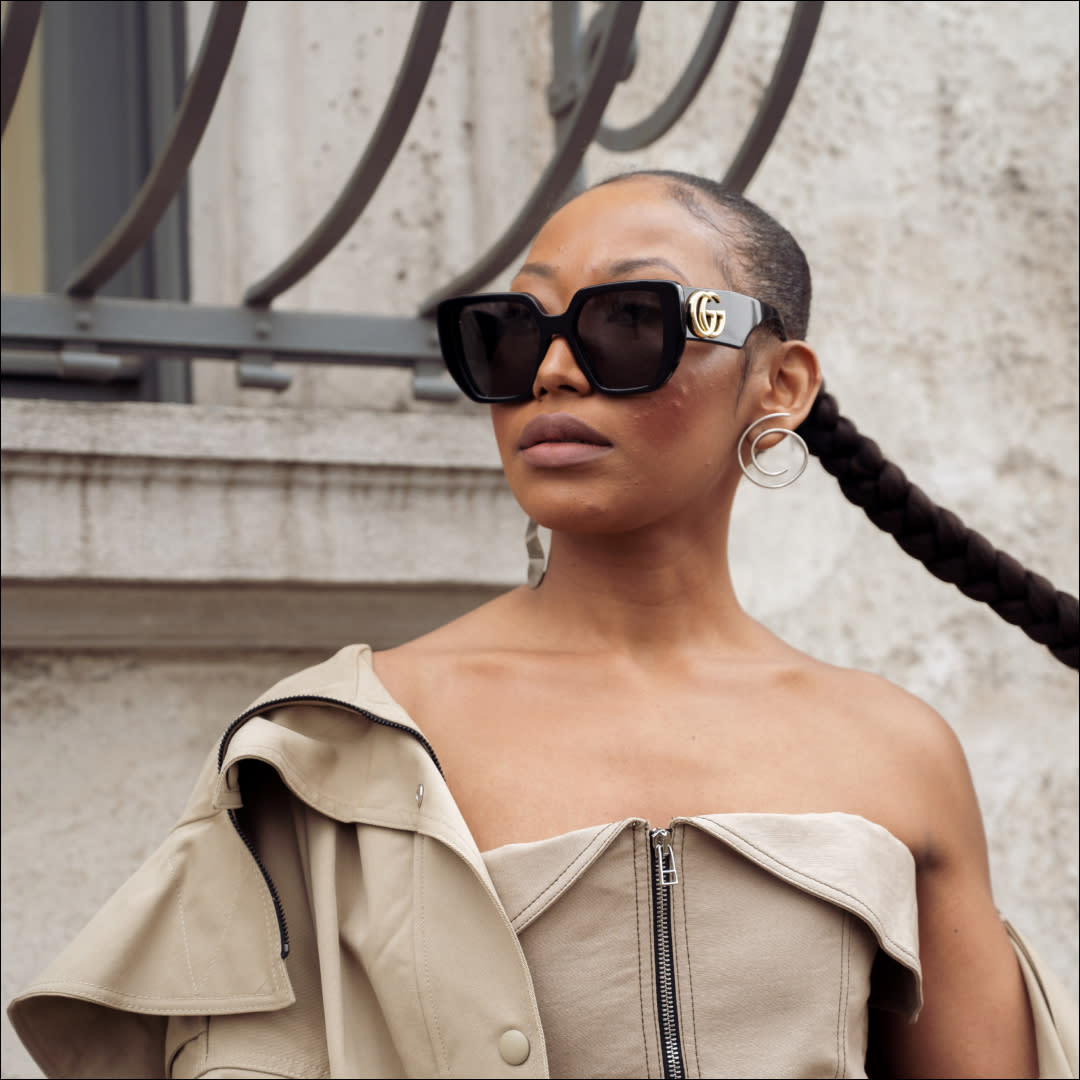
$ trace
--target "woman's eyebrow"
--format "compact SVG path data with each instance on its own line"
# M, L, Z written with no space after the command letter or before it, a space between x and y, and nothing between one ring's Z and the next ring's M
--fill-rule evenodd
M615 278L632 273L643 268L664 267L681 279L687 280L680 268L662 256L640 256L618 260L606 266L606 273ZM529 262L519 267L518 274L529 274L550 280L557 276L557 269L550 264L539 262Z
M523 265L518 269L517 274L532 274L547 279L552 279L556 276L557 272L555 268L549 264L537 262L531 262Z
M647 267L663 267L675 274L679 278L686 279L680 268L665 258L658 256L640 256L616 261L608 266L607 271L616 278Z

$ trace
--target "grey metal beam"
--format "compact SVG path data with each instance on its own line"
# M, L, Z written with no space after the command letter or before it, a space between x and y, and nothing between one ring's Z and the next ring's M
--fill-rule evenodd
M418 318L321 313L269 311L157 301L128 300L99 297L83 301L55 295L28 296L7 294L0 298L0 340L5 351L83 351L86 345L96 347L104 353L183 356L235 361L256 353L292 363L347 363L411 366L418 361L442 363L436 332L432 323Z
M41 103L47 291L61 292L73 269L100 245L114 223L122 218L147 174L151 157L147 144L144 106L146 85L142 47L143 4L83 3L52 0L43 6ZM110 295L135 297L151 295L147 250L141 250L102 289Z
M614 88L623 75L643 0L607 0L602 11L607 24L602 34L585 92L578 99L565 133L547 167L517 217L498 240L469 268L423 302L420 307L421 316L431 315L440 301L446 297L473 291L491 280L509 264L531 238L550 210L552 202L567 189L595 133Z
M823 0L799 0L792 15L789 29L776 64L772 78L764 94L757 114L722 182L725 187L737 192L744 191L759 167L775 136L796 90L810 50L822 12Z
M247 0L216 0L198 58L188 81L168 140L122 219L94 253L72 274L64 289L71 296L92 296L140 249L168 208L183 182L189 165L208 123L235 47Z
M156 158L171 137L178 105L182 99L187 77L185 3L157 1L144 7L147 86L146 107L150 153ZM186 177L154 230L148 249L151 295L156 298L180 301L189 300L188 231L188 204ZM190 363L183 359L160 357L154 361L157 400L179 403L191 402L192 397Z
M0 35L0 136L6 128L30 54L42 7L42 0L9 0Z
M443 0L424 0L420 7L401 67L387 103L374 132L357 165L334 203L308 236L280 265L246 290L244 301L250 306L265 306L309 273L334 249L363 211L389 168L410 124L432 70L451 5Z
M64 348L56 352L35 352L4 348L0 355L3 374L30 377L52 377L90 382L111 382L117 379L138 379L142 367L138 358L131 357L125 358L100 352L85 346L81 350Z
M738 6L738 0L719 0L714 6L712 13L700 40L685 69L666 99L649 115L634 125L619 129L601 123L595 140L606 149L618 152L633 152L651 144L664 135L681 117L696 96L711 70L728 33Z
M552 76L547 89L548 110L553 120L555 144L559 146L570 129L574 110L584 90L585 58L582 53L582 37L580 27L580 3L576 0L552 0L550 6L552 50ZM561 198L568 200L584 190L586 180L583 166L580 160Z

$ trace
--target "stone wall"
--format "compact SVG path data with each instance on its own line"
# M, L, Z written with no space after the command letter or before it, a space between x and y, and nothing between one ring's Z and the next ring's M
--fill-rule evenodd
M182 804L200 758L230 718L271 681L350 639L396 642L522 579L521 516L502 486L482 410L413 402L407 371L303 370L284 394L237 389L229 366L201 363L193 408L4 402L3 1000L62 945L153 846ZM810 336L844 410L922 487L1024 562L1075 595L1078 587L1077 5L1054 3L875 3L828 3L797 98L748 193L792 228L809 253L817 292ZM954 724L970 759L988 830L997 901L1077 993L1077 678L1020 633L929 575L844 501L833 481L814 465L787 492L742 491L736 505L731 558L744 605L791 642L835 663L873 669L925 698ZM415 3L251 4L226 91L192 173L194 299L229 304L290 251L330 203L372 131L407 38ZM550 61L547 4L456 3L435 73L401 153L366 215L324 265L281 299L284 307L404 314L466 264L509 223L544 164L552 141L544 96ZM786 29L790 3L742 4L720 62L688 116L657 145L627 160L594 148L586 159L589 178L644 164L721 174L749 123ZM635 75L617 91L610 114L620 124L640 118L675 80L711 4L646 4ZM3 1075L37 1075L4 1023ZM210 6L190 4L194 37Z

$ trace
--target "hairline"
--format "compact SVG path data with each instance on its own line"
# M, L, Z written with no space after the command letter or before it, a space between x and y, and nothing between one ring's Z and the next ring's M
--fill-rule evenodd
M734 291L754 295L759 291L756 282L746 280L753 275L746 269L746 254L740 241L745 241L746 227L737 212L719 203L706 192L698 189L677 177L661 171L640 170L634 172L619 174L598 182L594 187L645 178L661 184L671 198L686 210L690 215L716 232L726 245L714 252L713 257L728 287ZM743 347L744 359L735 401L736 406L743 393L756 358L756 345L761 339L757 332L760 327L755 327ZM716 212L716 216L709 213L700 196L704 196ZM721 254L726 251L731 253L732 258L726 260ZM722 222L731 224L726 229ZM738 272L733 274L733 263Z

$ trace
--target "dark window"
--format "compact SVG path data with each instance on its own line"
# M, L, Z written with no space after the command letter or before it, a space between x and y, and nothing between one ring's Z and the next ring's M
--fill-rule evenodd
M42 36L41 122L44 157L45 276L48 292L61 292L70 274L93 252L122 217L169 131L186 75L184 5L180 0L82 0L55 2L44 4L39 32ZM4 375L3 395L91 400L191 400L188 362L165 358L144 360L124 377L97 383L43 376ZM186 187L174 202L149 241L100 292L106 296L184 300L188 298Z

